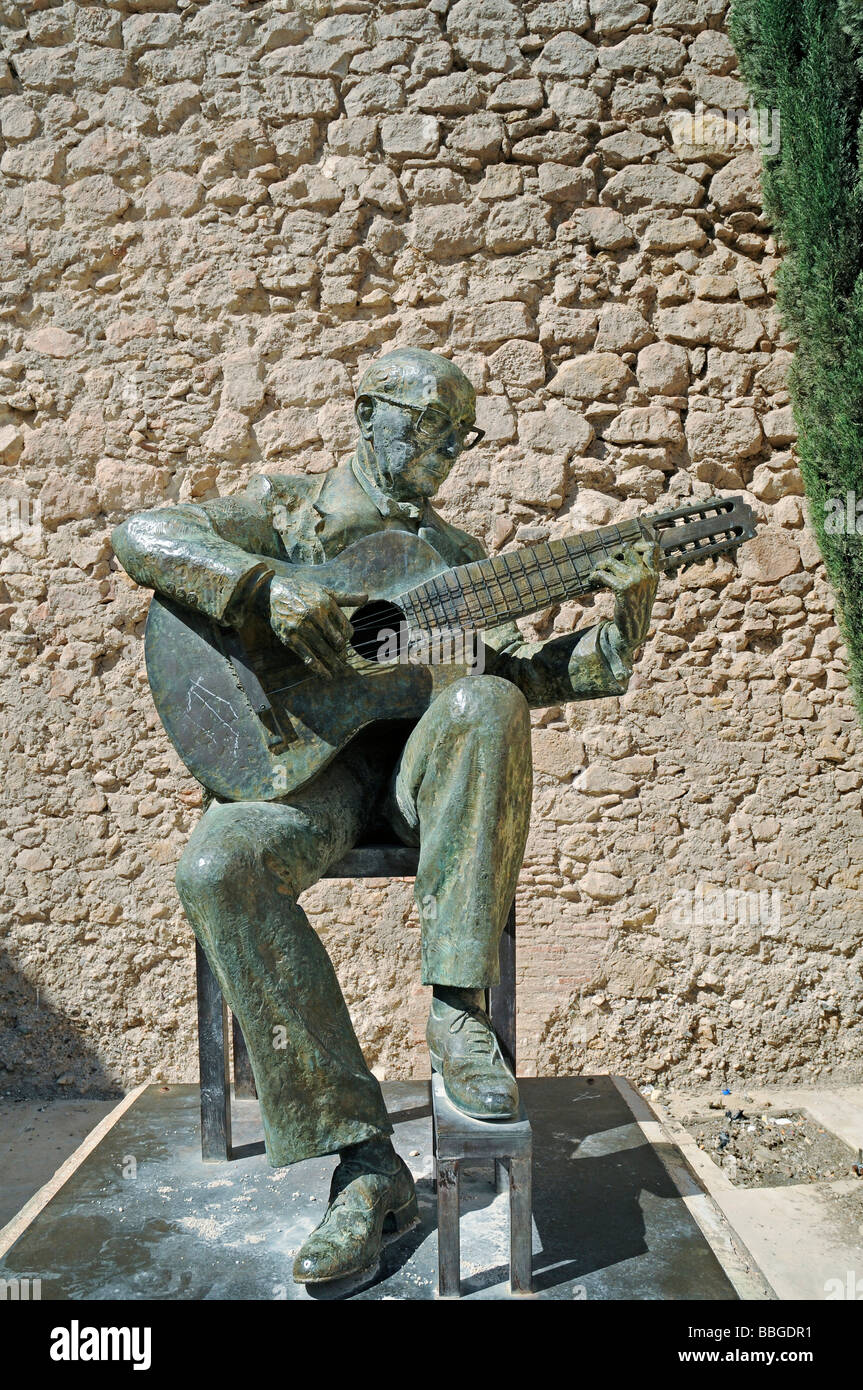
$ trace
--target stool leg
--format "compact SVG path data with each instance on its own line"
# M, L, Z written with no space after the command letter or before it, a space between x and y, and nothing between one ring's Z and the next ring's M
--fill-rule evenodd
M494 1180L495 1190L498 1194L509 1191L510 1185L510 1180L508 1168L508 1160L500 1158L494 1159Z
M506 1061L514 1073L516 1069L516 930L515 905L513 901L500 942L499 950L500 970L500 984L489 990L489 1015Z
M510 1288L512 1293L526 1293L532 1290L532 1168L531 1155L510 1158Z
M459 1219L460 1212L459 1169L457 1160L437 1160L438 1239L438 1296L443 1298L460 1296L460 1242Z
M437 1117L432 1097L432 1155L433 1159L432 1168L432 1190L436 1196L438 1189L438 1140Z
M196 943L196 959L202 1156L203 1161L225 1161L230 1157L231 1145L230 1081L229 1073L228 1011L217 982L200 943Z
M242 1032L236 1017L232 1016L232 1029L234 1076L234 1094L237 1099L248 1098L254 1099L257 1094L248 1052Z

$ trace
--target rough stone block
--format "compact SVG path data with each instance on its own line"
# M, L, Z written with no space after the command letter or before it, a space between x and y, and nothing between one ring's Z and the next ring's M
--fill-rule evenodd
M549 383L548 388L553 394L588 400L601 396L615 395L635 380L628 367L617 354L606 352L590 352L562 363L556 374Z
M432 157L438 152L440 138L439 122L431 115L406 114L386 117L382 120L380 130L382 147L387 154L399 157Z

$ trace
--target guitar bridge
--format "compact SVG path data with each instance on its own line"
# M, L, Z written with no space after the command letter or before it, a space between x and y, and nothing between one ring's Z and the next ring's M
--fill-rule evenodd
M283 728L269 699L256 673L249 662L246 649L237 633L233 630L219 632L220 641L225 655L237 680L237 684L244 694L261 725L265 735L269 751L274 754L282 753L295 737L292 730Z

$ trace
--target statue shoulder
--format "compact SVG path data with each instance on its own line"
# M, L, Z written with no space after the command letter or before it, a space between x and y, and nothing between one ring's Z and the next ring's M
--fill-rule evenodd
M257 474L247 483L244 495L264 511L270 524L278 536L288 559L297 564L315 563L325 558L319 535L324 520L318 507L323 491L334 471L305 475Z
M313 502L320 494L326 474L297 475L267 474L254 474L248 481L242 494L269 510L279 504L293 508L305 502Z

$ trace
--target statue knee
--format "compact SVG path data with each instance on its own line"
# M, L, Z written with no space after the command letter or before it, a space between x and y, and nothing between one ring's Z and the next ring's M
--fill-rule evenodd
M281 905L295 903L301 892L320 876L314 872L321 840L309 818L301 809L290 806L273 807L264 820L243 802L221 808L219 817L212 821L205 836L193 835L177 866L175 880L179 896L187 912L203 912L229 904L233 909L244 903L253 911L252 902L276 894Z
M449 687L448 693L454 718L459 722L484 730L491 728L506 730L511 736L529 735L530 724L528 704L522 692L511 682L493 675L464 677Z
M190 842L179 861L175 875L175 882L180 899L187 910L202 909L219 902L224 892L238 871L237 857L224 847L197 847Z

